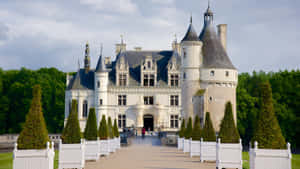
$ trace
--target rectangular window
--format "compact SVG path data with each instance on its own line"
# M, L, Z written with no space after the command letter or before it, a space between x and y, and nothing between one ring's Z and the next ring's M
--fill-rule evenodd
M125 106L127 103L126 99L127 101L126 96L126 95L118 95L118 105Z
M179 96L177 95L171 95L170 98L170 105L173 106L178 106L179 104Z
M101 98L99 101L100 106L101 105L103 104L103 100Z
M173 74L169 77L171 78L170 81L171 86L179 86L179 75L178 74L174 74L173 76Z
M144 105L153 105L154 103L154 97L152 96L145 96L144 99Z
M126 86L127 82L126 84L127 81L127 77L126 74L119 74L119 86Z
M83 105L83 113L82 111L83 115L82 113L83 117L87 117L88 113L88 104L86 100L84 100Z
M118 117L118 127L121 128L127 127L126 126L126 115L119 114Z
M179 124L178 120L178 118L179 120L178 115L171 115L170 120L170 127L173 128L178 128L178 122Z
M143 83L144 81L144 86L154 86L155 84L155 78L154 74L144 74L144 79Z

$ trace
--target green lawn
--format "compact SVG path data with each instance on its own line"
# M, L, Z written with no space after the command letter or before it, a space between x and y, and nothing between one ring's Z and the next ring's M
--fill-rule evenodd
M300 154L293 154L292 157L292 169L300 169ZM248 152L243 152L243 169L247 169L251 168L249 166L249 156Z
M12 169L13 158L12 153L0 153L0 169ZM55 153L54 168L57 169L58 167L58 151L55 151Z

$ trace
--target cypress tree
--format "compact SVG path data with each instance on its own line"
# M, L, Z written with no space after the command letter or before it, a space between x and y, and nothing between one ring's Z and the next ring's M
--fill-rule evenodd
M192 132L192 140L200 140L202 131L201 132L200 120L198 116L199 115L196 115L194 123L194 126Z
M41 89L39 85L35 85L33 88L33 98L31 104L30 109L27 115L26 116L26 120L22 130L19 137L17 141L19 150L20 149L42 149L46 148L46 144L49 140L48 135L48 133L42 111L41 98Z
M232 106L231 102L227 102L226 105L225 110L225 114L223 120L222 120L219 134L219 138L221 138L221 142L224 143L239 143L240 136L239 135L237 128L236 128L233 116Z
M72 100L72 104L71 111L67 120L67 122L65 127L63 130L61 138L62 138L62 142L65 144L73 144L80 143L81 141L81 134L80 127L78 119L78 107L77 100Z
M208 111L206 114L204 127L202 133L203 142L204 141L216 141L216 139L215 130L214 130L210 116L210 114Z
M119 137L119 133L117 124L117 120L115 118L113 128L114 129L114 133L115 137Z
M100 139L104 140L108 139L108 129L106 121L106 119L105 115L103 115L99 126L99 135Z
M108 130L109 138L112 138L110 139L114 138L114 132L112 124L111 117L109 117L108 120Z
M192 119L193 118L189 117L186 130L185 131L185 139L190 139L192 134Z
M179 133L179 137L182 138L184 137L185 129L185 119L183 119L181 125L181 127Z
M256 127L253 138L252 137L252 142L256 141L258 142L258 146L259 148L270 149L285 149L286 147L286 143L281 131L281 129L279 125L276 117L274 111L272 96L272 90L269 82L265 82L260 85L261 97L260 102L261 100L261 107L260 112L258 115L257 127Z
M95 108L90 108L90 109L87 122L86 121L86 125L84 133L84 138L87 140L97 140L98 133L97 129L97 125L95 112Z

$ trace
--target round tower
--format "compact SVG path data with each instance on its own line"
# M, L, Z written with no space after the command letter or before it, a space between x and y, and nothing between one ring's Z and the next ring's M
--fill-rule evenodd
M185 35L181 42L181 46L182 48L181 53L182 59L181 73L182 81L181 86L182 92L181 96L182 110L182 116L186 119L187 119L194 116L193 103L193 97L195 94L200 88L200 68L202 64L202 43L199 39L196 32L195 31L192 24L192 18L191 16L190 24L186 34Z
M102 57L102 54L101 54L98 61L95 72L94 76L94 80L95 102L95 108L97 119L97 123L98 125L102 117L102 115L105 115L107 118L107 111L108 99L108 95L107 91L109 80L108 75L109 75L105 65L104 60Z

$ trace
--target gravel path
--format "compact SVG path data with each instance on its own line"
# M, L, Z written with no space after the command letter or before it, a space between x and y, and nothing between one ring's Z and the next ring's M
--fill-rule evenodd
M144 139L146 140L137 139L133 140L133 144L128 147L123 147L115 153L111 154L107 157L102 157L96 162L90 162L86 163L85 169L197 169L215 169L215 163L200 163L199 157L195 158L190 158L188 154L184 154L182 151L178 151L177 148L173 147L159 146L159 140L151 138Z

